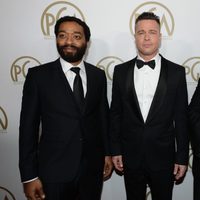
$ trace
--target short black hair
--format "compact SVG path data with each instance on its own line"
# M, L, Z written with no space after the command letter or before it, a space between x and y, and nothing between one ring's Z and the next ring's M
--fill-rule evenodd
M144 12L138 16L135 21L135 26L139 21L144 20L155 20L159 25L160 27L160 20L159 16L156 15L152 12Z
M59 18L56 23L55 25L54 32L56 36L57 37L60 25L65 22L75 22L79 24L79 25L83 27L84 32L87 43L90 39L91 34L90 29L86 23L80 19L73 16L65 16L60 18Z

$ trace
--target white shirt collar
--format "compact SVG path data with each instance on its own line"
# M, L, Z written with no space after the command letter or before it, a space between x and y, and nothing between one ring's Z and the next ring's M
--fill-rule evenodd
M60 62L64 73L66 73L73 67L74 67L72 64L66 61L60 57ZM81 71L85 73L85 66L83 60L75 67L79 67Z

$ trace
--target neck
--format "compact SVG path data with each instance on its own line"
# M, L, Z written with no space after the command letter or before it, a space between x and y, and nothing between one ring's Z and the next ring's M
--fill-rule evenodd
M142 54L140 52L138 53L141 58L144 59L145 62L148 62L149 61L156 56L158 52L155 53L150 55L146 55Z
M81 63L81 61L76 61L78 62L73 62L69 63L71 64L75 67Z

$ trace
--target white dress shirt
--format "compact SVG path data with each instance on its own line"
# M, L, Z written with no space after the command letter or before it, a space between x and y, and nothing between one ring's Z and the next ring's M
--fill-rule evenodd
M60 58L60 60L63 72L64 72L67 79L72 90L73 92L73 85L76 74L72 71L70 69L76 66L74 66L70 63L65 61L64 59ZM84 63L82 60L76 67L79 67L80 68L80 72L79 72L82 82L84 94L84 98L85 97L87 90L87 81L86 72L85 68Z
M149 65L144 65L142 68L138 69L136 64L135 63L134 72L134 83L137 96L140 108L144 121L145 122L147 118L150 108L152 102L157 86L160 74L161 64L161 58L158 53L154 58L150 59L153 60L155 60L155 68L153 69L148 66ZM145 61L138 55L137 59L139 59Z

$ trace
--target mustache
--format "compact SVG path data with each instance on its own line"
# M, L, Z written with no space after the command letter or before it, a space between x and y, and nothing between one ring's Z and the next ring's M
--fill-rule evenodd
M73 48L77 50L78 48L76 46L72 45L64 45L59 47L62 49L67 48Z

